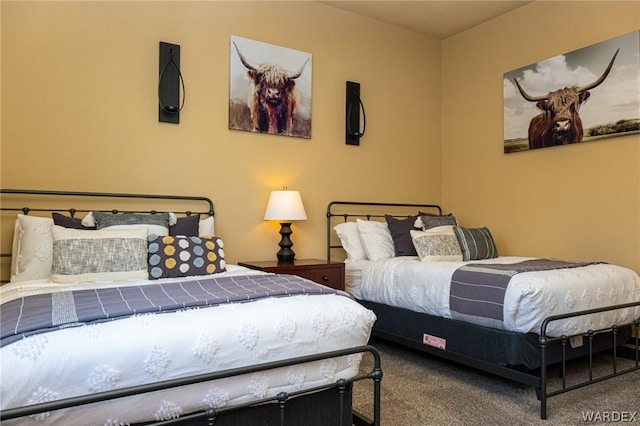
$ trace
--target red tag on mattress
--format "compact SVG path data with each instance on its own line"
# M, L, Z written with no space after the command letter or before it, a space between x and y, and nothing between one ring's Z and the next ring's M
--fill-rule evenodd
M445 349L446 345L446 339L445 339L427 334L423 334L423 343L427 345L433 346L441 349Z

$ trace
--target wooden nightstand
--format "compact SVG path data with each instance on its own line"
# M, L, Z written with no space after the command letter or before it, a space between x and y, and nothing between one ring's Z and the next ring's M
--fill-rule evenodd
M296 275L333 288L341 290L345 290L345 274L344 263L340 262L329 262L319 259L297 259L291 262L279 262L278 260L266 261L258 261L238 262L238 265L261 271L275 273Z

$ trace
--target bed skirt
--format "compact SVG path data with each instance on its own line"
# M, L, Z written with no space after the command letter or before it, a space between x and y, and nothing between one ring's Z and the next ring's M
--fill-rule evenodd
M453 358L447 354L455 354L491 364L523 371L528 371L540 368L540 349L538 335L533 333L519 333L485 327L461 321L438 317L373 302L358 300L361 304L375 313L377 317L372 335L395 341L446 358ZM594 352L603 351L612 347L612 337L610 333L602 333L594 336L593 342ZM557 341L547 347L547 365L553 364L561 361L562 353L562 345ZM577 358L589 354L589 347L585 339L583 345L573 348L568 344L566 345L567 359ZM627 341L631 334L631 327L623 327L618 332L617 341L621 345ZM443 345L444 349L437 346Z

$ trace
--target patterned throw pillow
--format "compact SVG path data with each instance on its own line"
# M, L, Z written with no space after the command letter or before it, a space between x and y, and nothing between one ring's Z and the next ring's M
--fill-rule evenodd
M452 226L442 226L430 229L426 231L419 231L411 230L410 232L418 255L421 261L462 261L462 255L460 247Z
M498 256L498 252L491 234L488 228L484 227L480 228L462 228L457 226L453 228L462 251L464 261L497 258Z
M143 228L127 230L105 230L99 231L70 229L56 225L52 226L53 243L53 260L51 270L51 281L63 283L75 282L120 281L135 279L147 279L147 261L146 257L147 243L147 230Z
M149 235L148 240L149 279L170 278L213 274L226 271L226 266L224 258L223 242L219 237L173 236L163 236Z

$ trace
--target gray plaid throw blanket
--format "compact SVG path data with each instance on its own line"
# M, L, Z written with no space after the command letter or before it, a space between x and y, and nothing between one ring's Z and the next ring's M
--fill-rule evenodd
M43 294L23 297L5 303L0 306L0 328L1 334L0 347L29 336L68 327L112 320L144 313L159 313L174 312L179 310L214 306L225 303L246 302L271 297L282 297L305 294L340 294L335 290L315 283L309 280L291 275L258 274L210 278L185 281L165 282L151 285L81 290Z
M570 262L553 259L533 259L511 264L467 264L457 269L452 276L450 290L450 309L452 318L496 328L502 328L504 299L506 291L512 277L520 273L579 267L603 262Z

